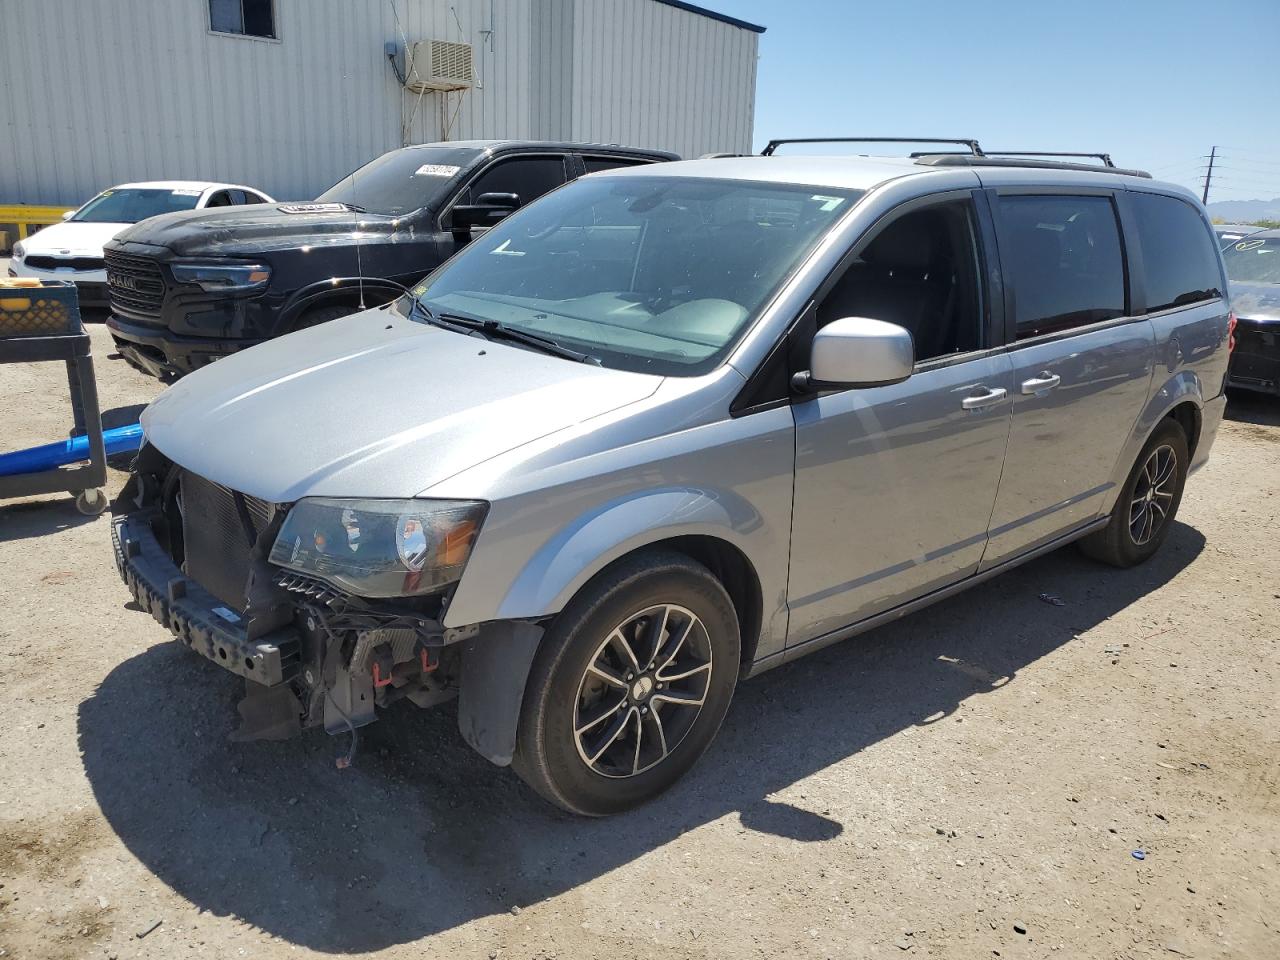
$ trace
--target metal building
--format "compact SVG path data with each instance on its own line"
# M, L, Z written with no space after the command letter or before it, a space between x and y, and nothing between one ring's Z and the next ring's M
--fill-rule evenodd
M77 205L113 183L150 179L208 179L252 184L282 199L310 199L358 165L402 144L442 139L527 138L612 142L673 150L684 156L750 149L759 27L676 0L111 0L0 0L0 203Z

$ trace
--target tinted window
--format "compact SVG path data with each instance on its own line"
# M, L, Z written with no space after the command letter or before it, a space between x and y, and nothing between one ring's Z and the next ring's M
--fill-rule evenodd
M273 0L209 0L210 24L212 31L268 38L275 38Z
M229 206L233 204L231 192L223 190L215 193L211 195L205 205L208 208Z
M470 188L468 202L475 203L484 193L512 193L518 196L522 205L529 203L566 181L564 160L560 157L524 157L500 161L480 175Z
M1006 196L999 199L1002 228L1000 242L1004 246L1015 292L1017 335L1019 340L1116 318L1125 315L1125 277L1119 230L1112 200L1101 196Z
M971 202L954 202L912 211L893 221L873 238L826 296L817 310L819 326L847 316L874 318L903 326L912 333L917 361L980 348L982 344L982 319L976 234Z
M1223 254L1228 275L1231 280L1241 282L1260 282L1280 284L1280 236L1261 239L1244 238L1225 248Z
M858 192L699 178L638 176L581 179L513 214L477 238L414 290L432 310L492 320L548 338L596 357L606 366L665 375L692 375L714 368L809 252L853 204Z
M1176 198L1136 192L1129 195L1137 217L1139 238L1142 246L1148 313L1221 297L1222 281L1213 239L1198 211L1189 204Z
M592 173L622 167L636 166L647 163L647 161L631 158L605 157L583 157L586 173Z

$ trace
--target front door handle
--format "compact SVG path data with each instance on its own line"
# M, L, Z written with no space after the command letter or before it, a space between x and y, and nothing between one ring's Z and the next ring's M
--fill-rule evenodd
M1043 394L1057 387L1061 381L1061 376L1044 371L1037 377L1023 381L1021 385L1021 392L1026 395L1038 395Z
M1007 395L1007 390L1003 388L992 388L978 387L982 392L976 393L963 399L962 406L964 410L974 410L984 408L1001 402Z

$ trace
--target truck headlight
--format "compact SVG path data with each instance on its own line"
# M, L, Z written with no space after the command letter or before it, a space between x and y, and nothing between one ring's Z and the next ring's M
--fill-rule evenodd
M420 500L354 500L307 498L296 503L289 512L269 556L270 562L288 569L318 577L343 590L362 597L399 597L431 593L460 579L488 507L481 501Z
M266 288L271 274L269 266L259 263L226 263L176 262L169 267L177 283L194 284L209 292L248 292Z

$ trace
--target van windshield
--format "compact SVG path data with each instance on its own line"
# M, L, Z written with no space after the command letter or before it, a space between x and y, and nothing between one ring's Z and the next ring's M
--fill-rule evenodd
M452 147L412 147L389 152L362 166L317 197L315 201L348 204L374 214L400 216L421 208L439 196L461 171L474 161L479 151L474 148Z
M1229 279L1238 282L1280 283L1280 236L1264 239L1256 239L1244 238L1226 247L1223 252L1223 256Z
M432 312L493 321L546 338L599 359L607 367L683 377L706 372L717 365L823 235L851 208L862 192L730 180L626 175L584 178L551 193L487 231L415 289Z

